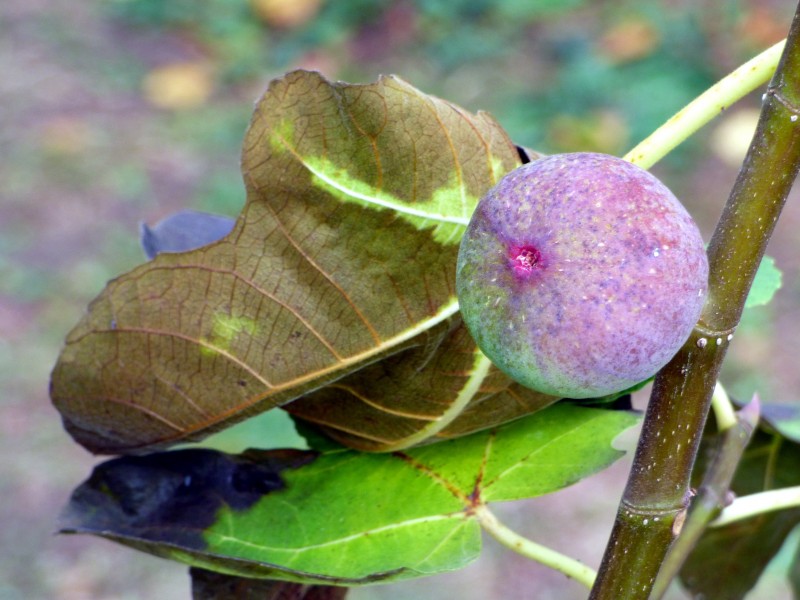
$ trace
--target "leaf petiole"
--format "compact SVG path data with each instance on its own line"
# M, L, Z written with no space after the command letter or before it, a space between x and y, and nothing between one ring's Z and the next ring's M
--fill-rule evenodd
M785 39L769 48L730 73L688 104L625 155L623 158L647 170L728 107L749 93L766 83L774 73L785 44Z
M736 425L737 421L735 410L731 402L727 393L721 383L717 381L711 400L716 420L718 431L723 432Z
M596 577L596 572L579 561L521 536L500 522L486 505L479 505L474 508L474 514L481 527L498 542L519 554L562 573L591 589Z
M795 486L747 495L738 498L723 510L719 517L710 524L711 527L720 527L769 512L791 508L800 507L800 486Z

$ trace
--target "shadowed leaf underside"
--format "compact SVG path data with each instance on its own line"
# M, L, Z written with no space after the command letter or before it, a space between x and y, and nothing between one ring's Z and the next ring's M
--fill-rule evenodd
M232 231L217 242L189 252L165 253L109 283L68 337L52 376L51 396L69 432L88 449L102 453L134 452L199 438L252 415L310 394L384 359L411 352L435 357L445 345L455 344L464 354L458 382L433 386L444 395L421 408L415 404L378 409L388 423L399 412L419 425L444 414L433 436L455 419L455 411L445 414L453 402L483 401L497 383L482 381L490 366L461 335L454 289L454 269L458 240L479 197L505 173L519 164L518 152L499 126L486 113L471 114L447 102L423 94L398 78L386 77L371 85L332 84L316 73L297 71L273 82L257 106L244 143L242 165L248 200ZM362 414L376 408L366 403L347 433L388 447L422 427L407 427L399 434L371 433Z

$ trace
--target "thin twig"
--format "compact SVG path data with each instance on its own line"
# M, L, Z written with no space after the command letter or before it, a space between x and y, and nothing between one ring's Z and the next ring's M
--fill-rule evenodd
M625 155L625 159L643 168L648 169L706 124L744 96L766 83L774 73L785 44L785 39L764 51L726 76L687 105Z
M597 573L591 568L572 558L521 536L500 522L487 506L480 505L474 508L474 513L479 523L495 540L519 554L562 573L591 589Z
M723 511L709 526L713 527L721 527L765 513L790 508L800 507L800 486L771 490L740 497L736 499L728 506Z

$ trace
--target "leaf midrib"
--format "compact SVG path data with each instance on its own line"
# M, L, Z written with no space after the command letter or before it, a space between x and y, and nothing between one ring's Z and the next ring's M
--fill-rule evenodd
M215 538L221 543L230 543L262 551L288 554L292 556L298 556L306 552L348 543L369 535L373 535L431 522L467 519L467 514L460 510L450 513L424 516L363 530L350 535L311 545L305 545L301 548L293 548L270 546L263 544L259 544L229 535L213 531L207 531L206 536Z

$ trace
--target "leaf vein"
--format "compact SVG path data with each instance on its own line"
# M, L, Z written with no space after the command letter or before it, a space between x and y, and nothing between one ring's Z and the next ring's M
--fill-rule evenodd
M486 489L506 476L511 472L521 467L532 458L541 453L549 447L566 437L578 434L582 428L591 425L598 417L594 417L579 424L578 425L551 438L523 457L505 470L500 472L490 481L484 485L484 489Z
M108 397L104 400L117 404L125 406L143 413L163 423L176 431L181 432L185 431L182 427L174 423L165 417L142 405L118 398Z
M186 269L187 270L196 269L202 271L224 275L232 277L248 286L266 298L287 311L294 317L338 360L342 360L342 356L338 353L331 343L296 309L234 270L221 269L199 264L182 264L184 265L155 266L148 272L159 270L165 270L169 271ZM124 330L124 327L119 327L120 330ZM210 293L206 291L206 297Z
M294 239L289 233L272 206L268 204L268 208L272 214L278 227L285 238L308 263L321 274L323 278L329 282L345 300L352 309L358 318L365 326L376 344L382 344L382 339L376 329L363 313L345 290L323 269L310 256Z
M463 513L459 512L442 515L433 515L411 519L398 523L394 523L361 531L350 535L315 544L305 545L301 548L285 548L257 543L239 538L226 535L213 531L206 531L206 536L217 538L220 543L231 543L258 550L279 553L285 553L296 557L307 552L349 543L364 537L393 531L426 523L464 518Z
M337 383L327 386L331 388L339 389L351 395L358 400L376 409L386 413L410 419L429 421L436 421L440 417L434 416L416 414L398 410L394 410L380 404L366 396L360 393L353 387Z

